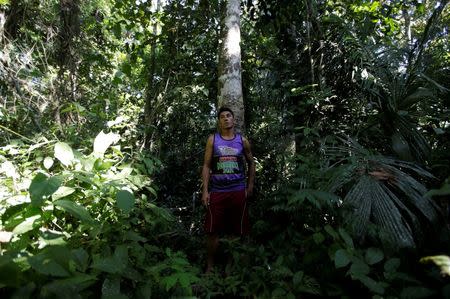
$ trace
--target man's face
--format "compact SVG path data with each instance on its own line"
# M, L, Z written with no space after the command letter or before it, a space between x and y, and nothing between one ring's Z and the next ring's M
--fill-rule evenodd
M231 112L227 111L223 111L219 116L219 125L221 129L228 129L233 127L234 125L234 118Z

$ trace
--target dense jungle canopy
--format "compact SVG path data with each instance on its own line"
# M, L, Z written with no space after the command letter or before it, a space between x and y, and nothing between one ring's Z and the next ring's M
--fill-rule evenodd
M450 7L447 0L249 0L241 1L240 38L244 132L251 144L256 163L255 193L250 202L251 235L248 240L221 239L221 255L215 272L205 276L204 209L200 203L201 171L206 140L216 129L219 96L219 66L226 0L0 0L0 298L379 298L450 298L450 241L448 227L450 183ZM227 256L234 256L232 265L227 263Z

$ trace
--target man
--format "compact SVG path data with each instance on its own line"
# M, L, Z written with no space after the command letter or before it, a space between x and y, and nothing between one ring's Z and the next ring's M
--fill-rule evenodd
M230 233L236 236L243 236L248 234L249 230L247 198L252 197L255 173L255 166L249 141L235 132L234 112L226 107L221 107L218 113L218 121L219 131L208 138L205 151L202 175L203 186L202 193L202 201L207 210L205 225L207 235L207 265L206 274L212 270L219 242L219 233ZM248 169L248 180L246 181L244 159L247 163Z

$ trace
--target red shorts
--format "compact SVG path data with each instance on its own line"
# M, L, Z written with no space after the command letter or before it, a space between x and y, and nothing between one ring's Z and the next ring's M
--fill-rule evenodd
M211 192L205 220L205 231L208 233L230 233L236 235L248 235L249 231L248 208L244 189L239 191L221 192Z

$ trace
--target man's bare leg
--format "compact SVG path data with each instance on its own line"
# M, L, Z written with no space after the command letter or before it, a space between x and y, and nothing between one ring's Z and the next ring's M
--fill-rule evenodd
M207 238L207 268L205 272L208 273L212 271L217 250L219 242L219 238L218 235L213 233L214 234L209 234Z

